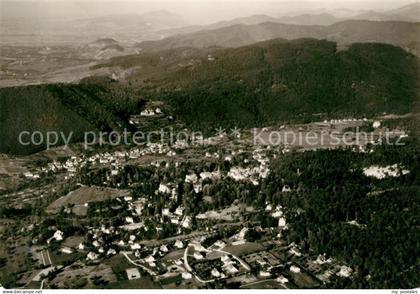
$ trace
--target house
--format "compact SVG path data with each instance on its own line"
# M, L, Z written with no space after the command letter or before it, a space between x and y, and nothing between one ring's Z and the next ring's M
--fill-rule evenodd
M182 273L182 277L184 280L188 280L192 278L192 274L188 272L184 272Z
M381 122L379 121L374 121L372 126L374 126L372 127L376 129L380 127L381 127Z
M61 252L67 254L72 254L73 252L73 250L71 248L67 247L63 247L62 249L61 247Z
M82 243L81 242L78 246L79 251L80 250L84 250L85 248L84 244Z
M160 251L165 253L169 251L166 245L161 245L160 247Z
M204 255L203 257L202 253L198 252L194 252L193 256L196 260L200 260L204 259Z
M139 114L142 116L146 116L146 117L150 116L154 116L155 114L155 112L153 110L147 109L143 111Z
M248 228L244 228L239 232L238 237L241 239L245 239L245 236L248 231Z
M190 183L192 184L198 181L198 178L196 174L192 174L190 175L186 175L185 181L186 183Z
M64 237L64 235L62 231L58 230L54 233L53 238L57 241L62 241Z
M294 273L300 273L301 271L302 270L298 267L293 265L291 266L290 267L290 271Z
M281 227L285 227L286 225L286 219L284 217L280 217L279 219L278 226Z
M170 194L171 192L171 190L167 185L160 183L158 191L163 194Z
M271 276L270 272L264 271L260 271L259 276L263 278L267 278Z
M183 207L179 206L180 207L176 208L175 213L176 215L181 216L183 215L184 209Z
M200 183L195 183L193 186L195 193L197 193L197 194L201 192L202 190L202 184Z
M340 270L337 274L337 276L345 278L350 277L353 271L350 267L346 266L342 265L344 266L341 266Z
M287 193L292 191L290 187L287 185L285 185L284 187L283 185L282 192Z
M125 219L126 223L133 224L134 222L133 218L131 217L126 217Z
M130 269L126 269L127 277L129 280L133 280L138 279L141 277L139 270L136 268L128 268Z
M89 252L87 256L88 261L89 260L92 260L93 261L98 259L98 255L97 254L93 252Z
M150 263L148 264L153 263L155 262L155 258L151 255L149 255L149 256L145 258L145 262Z
M107 252L106 256L107 254L107 256L111 255L115 255L117 253L115 249L110 248Z
M327 263L331 263L332 261L332 259L330 258L327 259L325 254L321 255L320 253L315 261L315 263L316 263L320 265Z
M296 245L290 249L289 252L289 253L294 255L298 257L300 257L302 255L298 248L297 249Z
M275 280L278 282L284 284L288 282L289 280L285 277L282 275L281 275Z
M136 250L141 249L141 245L137 243L133 244L130 246L131 250Z
M231 258L227 255L225 255L221 257L221 261L222 261L224 265L222 266L227 266L227 265L235 263L230 259Z
M176 248L180 249L184 248L184 245L182 241L178 240L177 240L174 245Z
M182 221L182 227L185 228L190 228L191 226L192 220L190 216L186 216Z
M216 278L218 278L222 275L221 274L216 268L213 268L211 272L211 275Z
M225 266L226 271L231 274L234 274L240 271L232 264L229 264Z

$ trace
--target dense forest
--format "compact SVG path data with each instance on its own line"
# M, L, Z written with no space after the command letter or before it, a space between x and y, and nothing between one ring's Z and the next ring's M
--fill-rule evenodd
M419 285L418 271L420 266L419 253L419 240L418 236L420 205L420 178L418 173L420 160L420 149L416 138L402 147L382 147L372 154L356 154L349 151L325 151L302 153L283 159L275 164L276 168L267 182L267 188L265 195L275 203L281 204L286 207L289 226L287 237L290 242L296 242L306 250L311 250L318 254L325 253L345 261L355 269L358 275L357 279L343 279L335 281L338 288L415 288ZM410 170L410 174L396 178L388 178L381 180L365 177L362 172L362 168L373 164L382 165L400 163ZM295 192L284 194L279 188L284 184L290 185Z
M338 51L334 42L311 40L298 40L289 42L282 40L275 40L236 49L229 49L218 51L214 55L215 60L199 62L194 65L175 70L166 68L159 77L154 76L150 87L141 89L146 98L168 101L172 105L176 114L189 124L199 127L212 127L220 125L238 125L242 127L248 127L299 118L305 120L314 119L313 114L323 114L327 116L347 115L362 116L385 112L400 113L410 112L414 102L418 100L418 59L400 48L382 44L355 44L344 51Z
M0 89L0 153L28 154L45 149L45 144L24 146L19 143L19 134L23 131L33 132L40 131L45 135L47 131L63 132L66 138L72 133L72 143L81 140L84 132L98 130L107 131L129 127L128 120L131 113L138 113L142 107L144 102L139 96L134 95L131 90L106 79L89 79L77 84L57 84L10 88Z

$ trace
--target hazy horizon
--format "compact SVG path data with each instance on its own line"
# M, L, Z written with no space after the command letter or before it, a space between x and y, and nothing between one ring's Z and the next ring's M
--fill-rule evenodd
M9 0L0 2L0 19L4 22L10 19L22 19L29 18L43 20L69 20L89 18L111 15L134 14L142 14L153 11L164 10L179 15L189 24L206 24L238 17L259 14L264 14L276 17L287 15L295 15L307 13L322 13L340 9L342 13L356 13L371 10L382 11L417 2L411 0L383 1L378 0L362 1L340 0L342 1L325 0L321 1L311 0L300 1L278 0L241 1L237 0L196 0L192 1L166 0L162 1L134 0L116 1L98 0L88 1L60 0L56 1L46 0ZM340 15L340 10L335 12Z

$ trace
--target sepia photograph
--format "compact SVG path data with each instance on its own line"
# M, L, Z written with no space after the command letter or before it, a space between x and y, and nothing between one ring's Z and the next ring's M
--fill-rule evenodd
M207 290L213 292L282 290L296 292L373 292L391 294L417 294L420 288L420 0L0 0L0 294L33 294L108 290L116 293Z

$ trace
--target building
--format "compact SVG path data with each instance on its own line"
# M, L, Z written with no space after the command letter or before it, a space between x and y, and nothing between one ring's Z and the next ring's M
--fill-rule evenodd
M127 276L128 279L131 280L139 279L141 276L139 270L136 268L130 268L126 270Z
M196 260L201 260L205 257L201 254L203 253L198 252L194 252L194 255L193 255Z
M188 280L192 278L192 274L188 272L184 272L182 273L182 277L184 280Z
M73 250L71 248L67 247L63 247L62 249L61 247L61 252L67 254L72 254L73 252Z
M180 249L184 248L184 245L182 241L178 240L177 240L174 245L176 248Z

